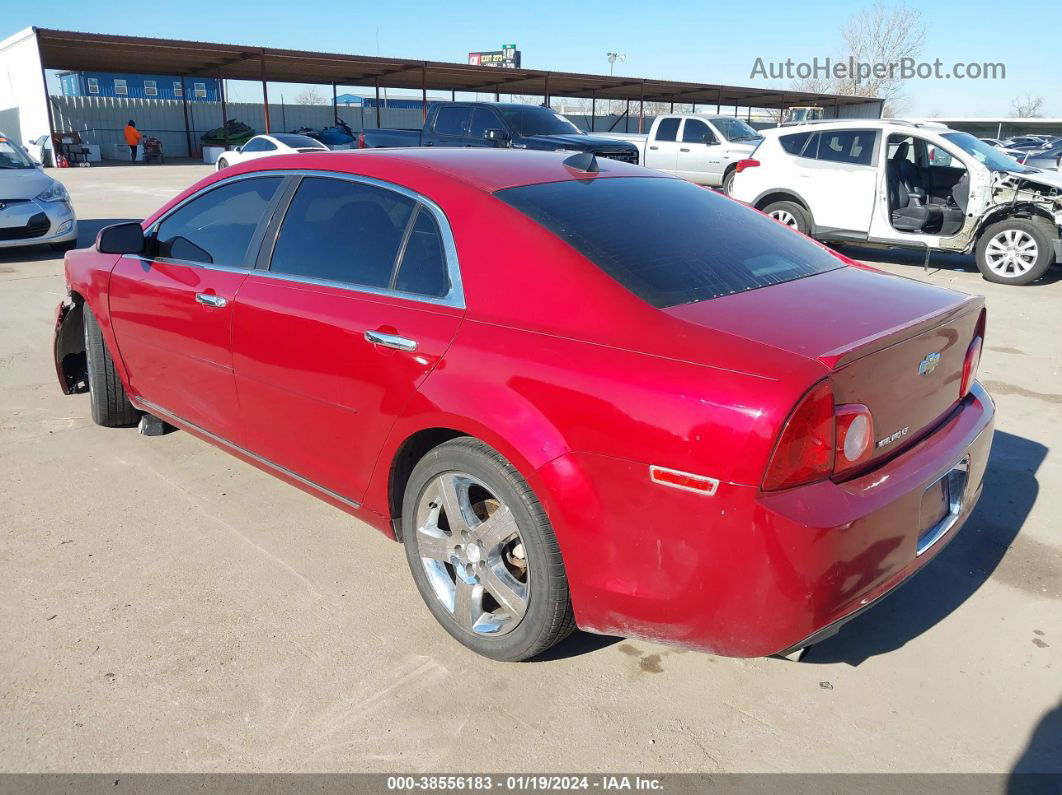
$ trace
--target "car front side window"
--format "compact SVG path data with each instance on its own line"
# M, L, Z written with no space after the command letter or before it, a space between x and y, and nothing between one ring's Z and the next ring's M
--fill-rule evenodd
M237 180L209 190L181 206L161 221L153 235L151 247L154 258L230 268L249 268L248 248L259 224L264 217L283 178L276 176Z

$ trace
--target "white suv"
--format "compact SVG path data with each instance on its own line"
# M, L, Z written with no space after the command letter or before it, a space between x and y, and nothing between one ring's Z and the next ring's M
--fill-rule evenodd
M978 138L939 124L884 120L842 120L781 127L761 131L764 140L748 159L739 162L730 195L805 233L824 241L907 247L937 251L975 252L978 267L987 281L1026 285L1043 275L1055 260L1062 262L1062 175L1025 167Z

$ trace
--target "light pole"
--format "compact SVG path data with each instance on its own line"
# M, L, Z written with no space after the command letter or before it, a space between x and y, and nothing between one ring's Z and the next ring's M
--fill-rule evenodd
M614 73L614 65L616 61L625 62L627 56L625 53L607 52L607 58L610 64L610 77L612 77ZM612 116L612 100L609 100L609 115Z

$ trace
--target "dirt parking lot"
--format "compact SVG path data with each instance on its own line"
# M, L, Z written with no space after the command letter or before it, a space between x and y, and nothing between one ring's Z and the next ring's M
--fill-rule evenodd
M0 249L0 771L558 771L1062 771L1062 536L1062 269L1035 287L1013 288L984 283L967 257L936 257L925 274L919 256L856 252L890 272L988 296L989 320L981 377L998 401L997 431L982 501L964 530L926 571L797 663L776 659L731 660L632 640L577 634L543 660L501 665L476 656L451 640L422 606L399 546L345 515L181 432L153 438L91 424L87 396L62 396L49 351L54 308L64 294L61 257L46 250ZM199 165L52 170L70 188L87 245L101 224L142 217L209 170Z

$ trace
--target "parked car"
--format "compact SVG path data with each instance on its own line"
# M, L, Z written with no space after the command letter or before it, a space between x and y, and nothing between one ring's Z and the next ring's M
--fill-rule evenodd
M585 133L563 116L548 108L522 104L455 102L441 102L431 105L423 129L367 129L358 134L357 148L412 147L472 147L571 152L590 152L602 157L633 163L638 163L638 150L633 144Z
M546 650L578 625L588 631L646 637L730 655L755 656L797 649L826 636L926 565L956 533L978 500L992 437L994 403L975 378L986 323L982 299L879 272L853 262L724 196L652 170L580 154L397 150L356 156L331 153L268 158L213 174L143 221L106 228L93 248L66 255L69 295L56 314L55 365L64 392L88 389L92 418L105 427L133 424L147 411L353 514L403 542L414 581L431 613L454 638L489 658L518 661Z
M1006 145L1000 139L992 138L978 138L983 142L988 144L998 149L1005 149Z
M216 163L216 169L221 170L236 164L264 157L284 154L329 151L328 146L321 142L306 135L287 133L255 135L243 145L220 155Z
M77 219L65 186L45 173L41 165L30 158L27 152L13 140L0 132L0 248L34 245L49 245L56 250L65 250L75 246L77 235Z
M743 121L731 116L715 116L684 114L670 114L657 117L652 123L648 135L605 134L609 137L632 142L637 146L641 164L688 180L698 184L728 189L737 162L747 156L754 150L760 139L759 133Z
M1022 160L1022 164L1030 168L1049 171L1057 171L1062 170L1062 141L1047 149L1039 150L1028 153Z
M1022 285L1040 278L1062 254L1059 225L1062 220L1062 176L1027 168L971 135L938 124L885 120L849 120L763 131L764 140L751 157L738 164L731 194L778 220L821 240L911 247L919 250L974 252L980 273L989 281Z

